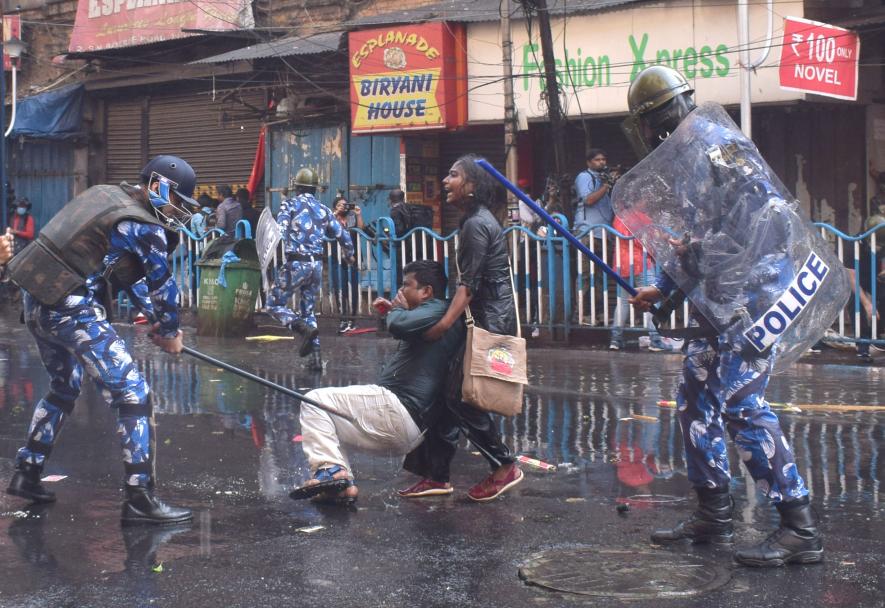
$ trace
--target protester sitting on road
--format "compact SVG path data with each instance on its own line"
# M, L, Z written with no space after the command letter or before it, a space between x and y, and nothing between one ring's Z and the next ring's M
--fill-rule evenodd
M460 321L454 324L436 341L425 341L423 333L438 322L446 312L447 304L443 297L447 282L443 267L435 261L415 261L405 267L403 284L392 302L379 297L372 305L386 317L387 329L400 343L382 370L377 384L322 388L311 391L305 396L342 414L338 417L307 402L302 402L300 418L304 450L313 478L290 494L294 500L312 497L338 503L351 503L359 492L353 482L352 468L341 444L372 451L405 454L421 443L425 431L439 415L443 405L439 397L447 373L448 363L463 343L464 327ZM432 493L451 494L451 484L445 484Z

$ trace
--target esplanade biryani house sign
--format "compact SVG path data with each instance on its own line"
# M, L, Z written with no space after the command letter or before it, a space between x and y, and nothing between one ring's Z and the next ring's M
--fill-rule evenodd
M85 52L148 44L194 35L181 31L185 29L228 30L254 26L251 9L245 0L215 0L211 2L201 2L186 0L79 0L68 52Z
M445 23L393 26L380 29L353 32L349 33L350 72L351 80L352 132L362 132L452 128L452 120L455 116L454 51L455 46L452 34Z

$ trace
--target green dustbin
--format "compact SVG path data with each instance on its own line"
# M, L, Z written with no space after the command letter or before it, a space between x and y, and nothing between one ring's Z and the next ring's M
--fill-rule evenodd
M199 269L197 334L203 336L243 336L251 329L253 315L261 284L261 273L254 241L250 239L236 240L222 237L212 242L196 265ZM232 251L241 261L224 264L224 281L226 285L222 285L220 279L223 254Z

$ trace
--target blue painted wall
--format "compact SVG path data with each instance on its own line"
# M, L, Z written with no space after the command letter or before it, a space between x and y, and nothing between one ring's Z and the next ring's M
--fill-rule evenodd
M16 198L27 197L33 205L31 211L35 220L35 228L39 231L73 196L74 175L73 170L73 144L56 141L27 141L22 145L10 139L7 143L7 174L15 190ZM8 201L9 209L13 208L13 201Z
M276 128L269 131L265 179L266 188L275 189L285 187L301 166L309 166L317 169L321 185L328 186L319 196L321 202L330 206L339 188L351 201L360 204L366 222L387 214L388 193L391 187L398 187L400 170L399 146L400 136L394 135L352 137L346 124L307 128ZM278 210L281 199L280 191L271 191L269 198L274 213Z

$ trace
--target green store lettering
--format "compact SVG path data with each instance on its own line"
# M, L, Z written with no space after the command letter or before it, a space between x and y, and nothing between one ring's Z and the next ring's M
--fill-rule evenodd
M704 45L697 49L691 46L685 48L648 50L649 35L645 32L638 42L633 34L627 38L632 55L632 69L630 77L631 82L642 69L655 64L666 65L680 71L688 78L697 78L726 77L729 73L731 65L728 57L729 47L722 43L716 46ZM579 88L611 86L611 60L609 55L583 56L582 48L578 48L575 56L571 56L566 49L564 61L560 58L555 59L557 80L560 85ZM522 78L523 90L528 91L532 79L544 73L539 44L528 43L523 46L523 71ZM542 77L541 82L542 91L545 86Z

